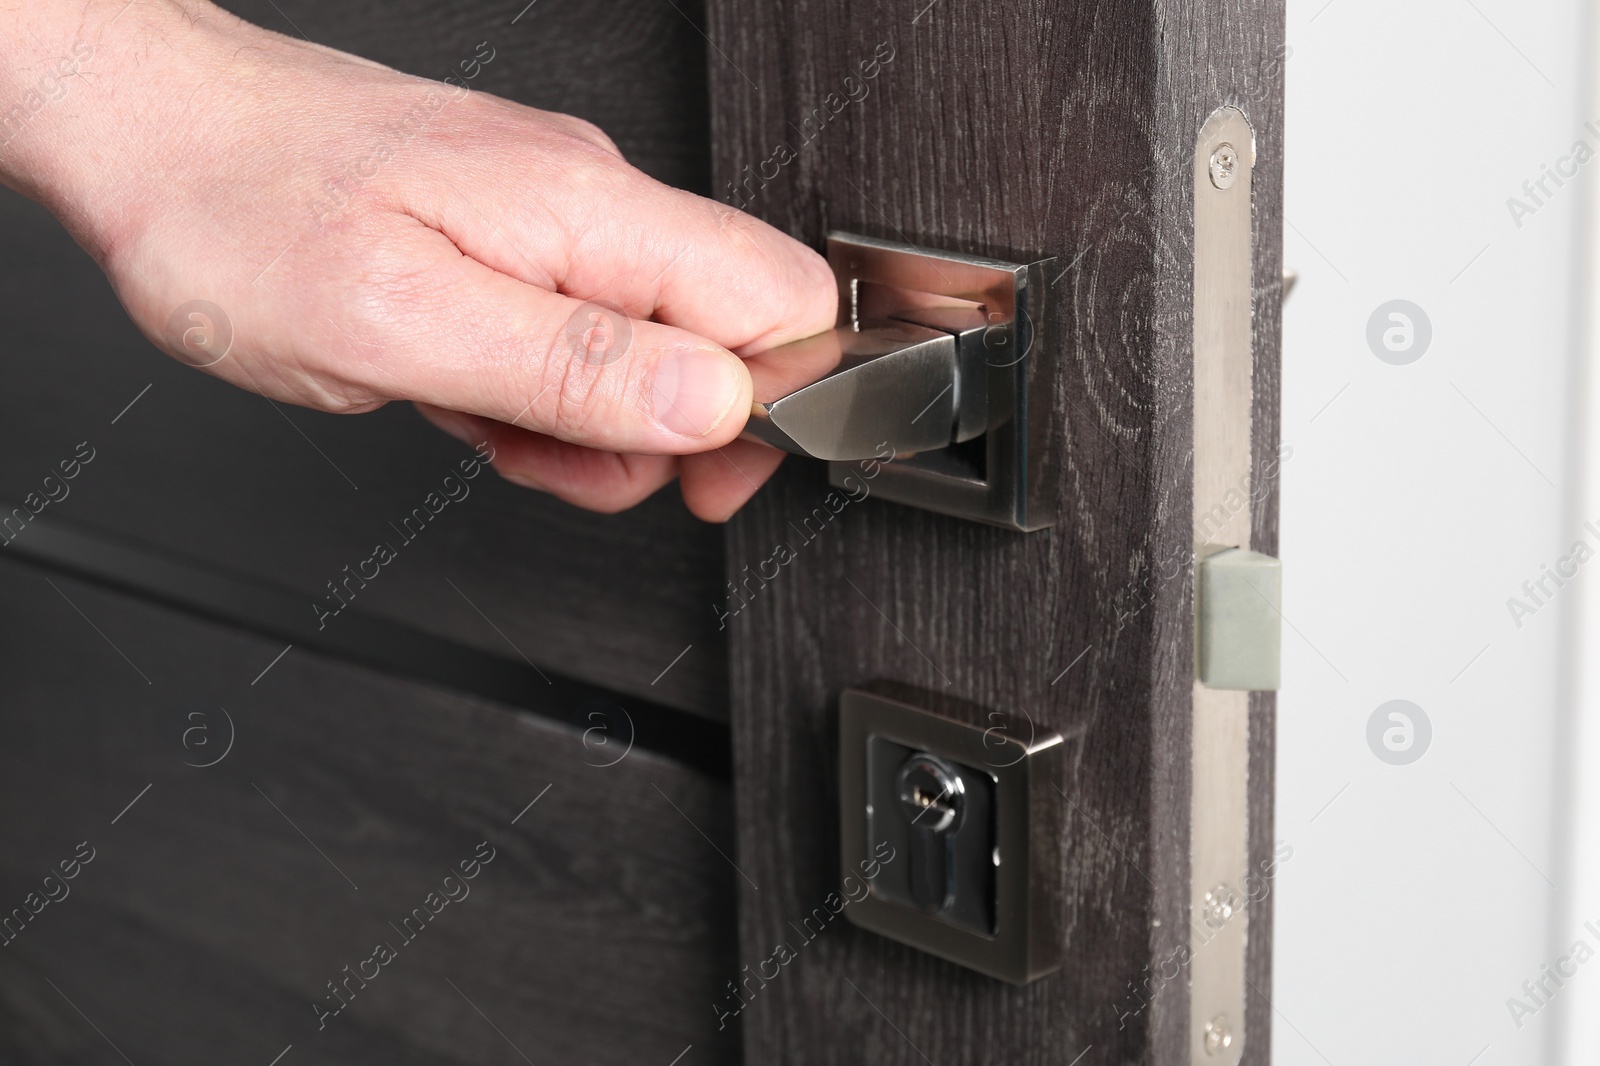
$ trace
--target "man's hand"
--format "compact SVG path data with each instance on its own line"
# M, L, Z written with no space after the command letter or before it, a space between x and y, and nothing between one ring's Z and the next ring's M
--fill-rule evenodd
M687 505L706 520L727 519L775 469L780 453L738 440L753 393L745 356L832 326L837 296L823 259L767 225L720 204L659 184L629 165L597 127L453 85L425 80L252 26L200 0L130 5L118 0L32 0L0 14L0 37L15 93L71 59L65 95L0 140L0 180L49 206L102 266L136 324L168 353L262 395L327 411L358 412L409 399L436 425L472 444L488 440L505 477L596 511L623 510L680 476ZM493 62L487 44L463 61Z

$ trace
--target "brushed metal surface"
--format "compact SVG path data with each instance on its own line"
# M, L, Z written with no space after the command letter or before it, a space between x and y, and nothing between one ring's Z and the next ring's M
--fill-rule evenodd
M887 313L880 300L887 289L900 304L893 317L927 322L920 311L906 310L905 295L916 296L915 308L977 307L987 324L983 330L963 332L958 357L965 381L980 382L987 414L981 445L981 470L953 469L940 452L886 465L874 485L877 497L948 515L1019 531L1039 530L1055 524L1057 480L1046 467L1050 461L1048 399L1059 356L1039 345L1034 304L1042 285L1033 268L979 256L903 245L835 232L828 237L829 258L840 281L841 308L858 302L864 312ZM971 413L979 398L965 388L956 440L973 440ZM836 465L830 469L830 482L844 488L853 467ZM964 372L981 366L982 378Z
M754 401L745 434L785 450L826 460L845 461L889 457L944 447L951 442L957 384L956 337L950 333L902 322L885 322L856 328L845 326L784 346L785 356L802 365L834 368L819 380L769 402Z
M1255 161L1254 133L1241 110L1227 105L1214 111L1200 130L1194 160L1193 392L1195 564L1221 550L1250 547L1252 393L1252 171ZM1246 972L1248 845L1248 692L1205 688L1197 672L1192 694L1189 1062L1195 1066L1236 1066L1243 1052ZM1220 181L1215 173L1218 155L1229 167Z
M839 290L839 321L832 332L774 348L758 357L787 376L783 395L756 397L744 436L793 452L839 463L894 456L902 460L882 469L875 491L880 498L1015 530L1034 530L1054 523L1054 497L1040 468L1046 424L1029 414L1049 366L1031 356L1036 333L1027 308L1030 268L998 260L835 232L828 236L828 255ZM924 327L943 335L949 343L933 344L920 332L901 332L897 345L889 342L898 326ZM835 465L829 476L838 485L854 467ZM976 442L964 452L952 446Z

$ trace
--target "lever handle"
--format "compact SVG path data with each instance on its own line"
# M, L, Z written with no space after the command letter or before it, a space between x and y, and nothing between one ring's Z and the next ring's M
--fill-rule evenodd
M885 459L897 455L941 448L952 442L961 383L957 357L957 338L953 334L905 322L883 321L856 329L847 325L773 349L767 356L827 371L818 380L769 402L754 401L744 435L794 453L826 460Z
M832 483L851 474L848 464L868 459L902 459L873 474L878 498L1018 530L1040 529L1053 523L1054 479L1041 464L1050 453L1040 398L1050 393L1053 363L1027 358L1037 336L1029 309L1034 268L973 255L836 232L827 237L827 255L838 289L838 317L833 330L751 356L757 392L743 436L784 450L833 462Z
M1010 326L990 326L980 306L969 304L904 308L881 320L840 325L834 330L772 349L764 357L813 374L809 383L773 400L754 403L744 436L799 454L827 460L879 459L937 449L974 438L990 428L987 390L989 346L1009 343Z

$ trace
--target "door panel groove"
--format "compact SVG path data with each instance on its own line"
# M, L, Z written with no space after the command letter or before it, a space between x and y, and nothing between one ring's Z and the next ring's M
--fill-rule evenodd
M351 607L319 628L305 598L258 580L224 573L66 521L39 516L6 545L11 557L59 570L207 618L398 676L501 702L541 716L592 731L594 745L630 743L679 762L717 780L730 779L730 733L724 723L574 679L541 664L496 655Z
M739 1061L731 1031L719 1033L708 1005L737 969L731 924L735 874L717 851L732 851L729 787L640 748L606 766L578 729L318 656L292 653L252 684L281 646L262 637L0 557L0 599L18 620L0 644L0 673L11 681L0 707L0 804L8 813L0 855L0 916L10 919L0 974L0 1060L11 1065L118 1061L78 1008L135 1063L267 1062L292 1043L287 1063L449 1066L519 1061L496 1027L533 1062L666 1063L692 1042L699 1064ZM40 882L83 842L83 861L66 882ZM16 914L31 893L54 897Z

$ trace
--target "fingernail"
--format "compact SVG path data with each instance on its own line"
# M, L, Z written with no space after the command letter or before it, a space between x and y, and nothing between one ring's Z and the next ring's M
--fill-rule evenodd
M671 432L693 437L702 437L713 431L726 417L738 400L741 392L739 369L730 356L718 351L696 348L682 348L667 353L657 366L653 386L654 411L658 422Z

